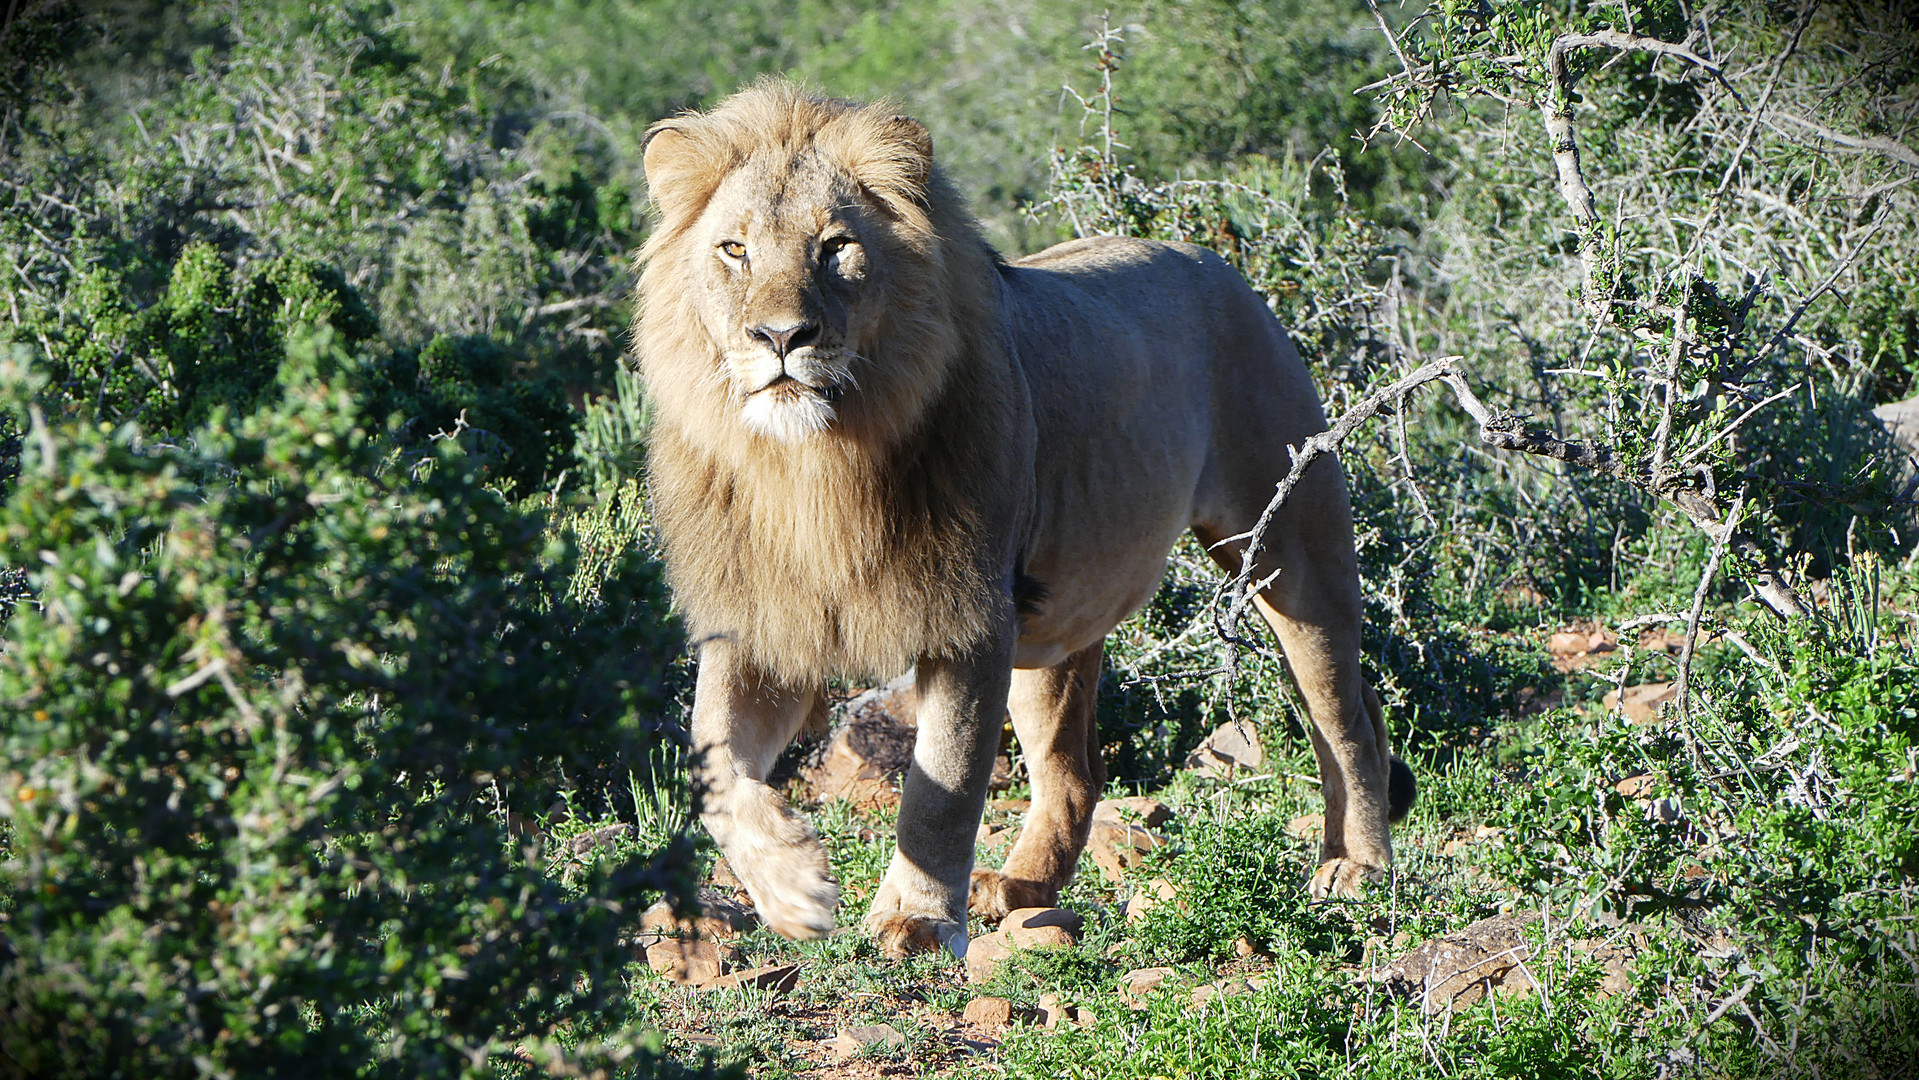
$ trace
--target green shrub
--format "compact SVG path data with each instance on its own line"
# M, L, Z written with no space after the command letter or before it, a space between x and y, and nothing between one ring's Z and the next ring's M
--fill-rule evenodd
M536 1056L624 1057L634 1046L620 1013L626 935L652 895L684 887L685 844L595 865L563 885L535 845L508 836L505 815L538 816L571 776L621 761L644 762L658 740L659 674L679 647L655 568L630 549L597 571L595 604L567 600L579 559L566 530L503 499L455 437L402 454L352 389L365 373L326 333L297 345L277 372L277 402L242 418L216 406L187 451L144 442L133 427L49 419L34 405L18 488L0 516L5 561L30 568L36 603L14 613L0 657L0 807L11 830L4 932L12 953L0 967L0 1053L33 1076L481 1075L520 1045Z

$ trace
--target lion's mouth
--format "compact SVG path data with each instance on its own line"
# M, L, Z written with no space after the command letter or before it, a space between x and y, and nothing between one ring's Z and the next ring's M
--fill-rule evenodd
M754 397L764 394L770 395L773 400L783 403L809 397L822 399L829 403L836 402L840 396L840 388L835 384L829 383L822 386L816 386L783 372L748 395Z

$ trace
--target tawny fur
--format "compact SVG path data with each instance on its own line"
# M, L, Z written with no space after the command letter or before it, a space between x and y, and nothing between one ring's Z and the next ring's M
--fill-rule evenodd
M783 84L770 84L697 119L657 124L647 154L649 181L662 221L641 253L643 306L634 329L643 377L659 408L649 456L653 504L667 556L669 580L697 638L714 632L732 634L753 662L799 686L833 675L889 676L905 670L921 655L951 655L985 635L1002 590L997 567L985 561L984 508L997 499L998 469L983 466L1002 456L1009 407L992 253L942 176L911 167L917 128L880 109L818 99ZM711 372L719 349L683 283L692 262L713 257L688 231L727 173L758 163L776 168L808 152L833 157L893 214L883 324L855 350L868 361L859 376L857 396L834 429L795 447L741 429L738 399ZM691 145L662 145L676 135Z
M693 725L706 823L774 929L798 937L830 931L838 895L816 835L765 781L776 757L817 706L827 677L917 671L921 710L913 763L905 780L895 855L866 915L866 928L891 952L963 943L974 835L1007 707L1034 776L1034 809L1005 869L970 877L974 910L991 918L1016 905L1054 902L1078 863L1102 781L1095 722L1101 641L1154 593L1172 543L1189 528L1230 571L1296 445L1326 424L1312 381L1265 304L1219 256L1190 245L1090 237L1007 264L991 251L936 166L925 128L884 108L831 101L775 81L735 96L710 113L664 120L648 133L646 169L661 222L643 251L636 345L657 418L650 434L651 495L671 582L701 652ZM1309 470L1268 532L1259 561L1257 609L1276 633L1309 711L1328 812L1314 894L1352 895L1391 863L1388 823L1412 797L1410 774L1391 756L1384 717L1360 670L1358 570L1343 474L1333 460Z

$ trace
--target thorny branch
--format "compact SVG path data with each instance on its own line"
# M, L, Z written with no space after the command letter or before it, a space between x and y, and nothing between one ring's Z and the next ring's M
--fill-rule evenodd
M1444 382L1461 408L1478 424L1481 441L1496 448L1554 459L1610 477L1677 507L1719 548L1723 548L1742 564L1759 599L1780 618L1799 618L1810 610L1760 544L1737 528L1737 516L1726 511L1712 494L1699 490L1697 478L1681 473L1652 473L1600 443L1567 441L1519 416L1492 409L1478 397L1458 365L1459 356L1446 356L1424 365L1360 400L1327 428L1292 450L1292 466L1252 529L1217 541L1213 546L1242 546L1237 573L1221 584L1213 605L1215 627L1221 638L1236 646L1251 644L1236 632L1248 604L1269 579L1255 581L1261 548L1268 528L1308 469L1319 458L1336 452L1355 431L1390 407L1397 410L1412 392L1430 383ZM1236 651L1227 668L1234 669Z

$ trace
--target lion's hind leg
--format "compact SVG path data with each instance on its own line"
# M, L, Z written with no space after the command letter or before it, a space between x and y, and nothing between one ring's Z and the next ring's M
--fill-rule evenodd
M995 921L1022 907L1054 907L1062 890L1071 880L1090 832L1093 813L1106 777L1097 732L1097 699L1104 641L1089 646L1051 668L1014 671L1008 705L1031 779L1032 805L1016 842L1002 869L973 871L968 906L974 914Z
M1263 542L1254 579L1268 581L1253 604L1275 633L1311 719L1310 736L1321 776L1325 815L1320 864L1308 883L1314 897L1359 896L1367 879L1381 876L1392 863L1389 825L1409 809L1416 791L1411 772L1392 755L1383 710L1360 669L1361 600L1348 506L1340 471L1324 464L1309 472L1296 489L1294 501L1275 517ZM1249 499L1239 528L1195 527L1196 534L1226 571L1238 571L1244 542L1219 543L1221 538L1242 532L1258 516L1265 497Z

